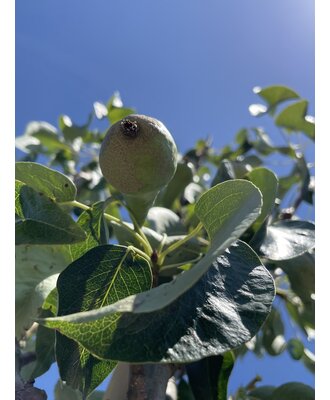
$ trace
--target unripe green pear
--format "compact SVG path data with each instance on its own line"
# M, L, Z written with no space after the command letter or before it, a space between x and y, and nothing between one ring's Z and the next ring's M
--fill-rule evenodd
M123 193L130 207L136 211L136 216L139 222L143 221L149 208L160 190L169 183L175 173L177 164L177 149L174 140L164 124L157 119L142 115L132 114L111 126L106 135L101 147L99 159L101 170L107 182Z

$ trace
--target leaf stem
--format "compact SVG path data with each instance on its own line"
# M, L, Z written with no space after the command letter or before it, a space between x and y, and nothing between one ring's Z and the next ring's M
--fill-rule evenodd
M138 233L118 218L106 213L104 213L104 218L108 220L109 222L118 224L128 231L140 242L143 247L145 252L149 257L152 253L152 248L148 240L145 235L140 228ZM59 203L62 205L68 205L82 209L85 211L89 211L93 208L75 200L72 201Z
M167 248L159 254L158 259L158 265L162 265L166 256L181 246L199 233L199 231L203 228L203 224L200 222L189 234L182 239L174 243Z

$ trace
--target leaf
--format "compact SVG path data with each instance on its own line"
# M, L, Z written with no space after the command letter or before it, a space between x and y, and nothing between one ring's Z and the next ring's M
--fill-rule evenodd
M274 390L270 399L271 400L315 400L315 390L311 387L302 383L298 382L290 382L280 386Z
M20 337L24 327L30 327L37 313L38 308L41 307L46 297L55 286L58 274L71 262L71 258L67 246L57 245L59 246L37 245L26 245L22 246L16 246L15 251L15 312L16 322L15 326L16 332L16 336Z
M149 211L146 220L151 229L155 231L160 234L166 233L168 236L172 235L176 235L185 234L186 230L178 215L171 210L167 208L161 207L152 207Z
M235 358L233 352L226 352L223 357L223 361L218 382L218 398L215 400L227 400L227 389L229 380L232 370L234 366Z
M302 360L305 366L308 370L314 374L315 372L315 356L312 352L305 348L304 351L304 353L302 357Z
M195 211L201 221L206 229L211 239L217 242L218 238L223 236L224 229L238 225L236 229L240 229L242 234L247 227L255 221L261 210L262 201L261 192L251 183L244 180L237 179L219 184L209 190L202 195L196 204Z
M37 163L31 162L16 162L15 167L15 176L17 180L24 183L38 192L57 202L73 201L75 198L77 189L71 180L60 172L56 171Z
M186 380L182 378L180 381L180 382L177 387L178 393L178 400L195 400L195 398L192 392L192 390L190 386L186 381Z
M174 201L180 197L183 193L188 184L192 182L193 178L193 164L188 162L188 163L182 161L177 164L177 168L175 173L172 179L166 187L161 191L156 200L156 205L158 205L167 208L172 208Z
M72 263L60 274L57 283L59 301L58 308L58 316L103 307L131 294L140 292L151 288L152 278L150 267L147 261L135 253L133 249L128 249L122 246L106 245L93 248ZM77 388L86 396L102 382L110 373L116 364L112 361L103 361L96 358L92 355L82 346L56 331L56 357L59 367L61 379L75 389ZM113 315L109 326L115 329L118 316ZM94 334L89 337L94 342Z
M297 257L288 260L284 260L276 264L288 275L288 277L290 282L291 288L301 299L306 306L312 302L313 302L312 297L315 292L315 258L313 254L307 252Z
M287 100L299 98L300 97L296 92L289 88L285 86L281 85L274 85L263 88L258 87L254 88L254 92L259 96L267 103L268 109L267 111L273 113L277 105Z
M57 400L80 400L82 399L81 395L78 391L73 389L65 383L59 380L58 381L55 386L54 391L54 399Z
M188 365L186 367L190 385L192 389L195 398L201 400L227 400L227 387L230 374L234 365L234 356L232 352L228 352L223 355L209 357Z
M192 238L174 251L168 254L165 259L160 272L161 275L170 275L172 276L175 271L177 273L182 271L177 269L181 265L193 261L197 261L200 257L201 253L205 251L205 244L201 244L196 238ZM183 239L186 235L167 236L166 238L162 235L151 229L146 227L142 227L142 230L146 236L152 248L155 249L159 248L160 244L163 243L163 249L165 249L175 242ZM131 233L118 224L113 224L114 233L119 243L126 246L131 245L138 247L139 243ZM133 224L125 223L125 224L133 229ZM170 270L166 269L171 266Z
M243 242L239 241L231 246L227 252L216 259L205 274L195 285L166 307L153 313L143 313L139 314L125 313L117 320L115 326L110 324L117 315L106 315L102 318L99 313L94 313L94 320L85 318L89 313L79 315L53 318L41 321L47 326L55 328L64 334L75 339L97 357L132 362L191 362L213 355L221 354L251 339L261 327L270 310L274 295L274 285L272 277L249 246ZM178 277L168 285L171 285L178 279Z
M68 251L68 247L60 245L22 245L15 247L15 293L16 299L21 299L25 296L41 282L45 279L64 270L71 261L71 257Z
M266 106L262 104L251 104L249 107L249 111L252 116L257 117L266 113L267 113L268 110Z
M204 191L203 187L197 183L191 182L192 183L188 184L184 190L183 197L184 200L190 204L192 204L196 203L196 202Z
M304 346L302 342L298 339L290 339L287 344L287 349L289 353L294 360L298 360L302 358L304 354Z
M39 308L41 307L45 299L55 286L58 275L57 273L46 278L36 285L32 286L29 290L24 290L22 293L20 290L16 290L15 307L15 335L17 339L20 339L25 333L33 324L33 320L37 317Z
M315 140L315 123L310 120L310 118L306 117L307 109L308 105L308 101L304 100L300 101L290 105L278 114L275 120L276 125L285 128L289 131L300 131L304 133L313 140Z
M142 313L155 311L163 308L170 304L178 297L194 285L204 274L209 269L212 264L225 250L229 246L252 224L259 214L261 210L262 201L260 191L251 183L245 180L236 180L222 183L207 191L199 200L196 205L197 214L205 224L206 229L210 231L210 235L213 243L204 258L195 265L192 269L181 274L172 282L154 288L147 292L131 296L116 303L96 311L90 311L82 316L78 315L74 316L62 317L59 321L69 321L73 318L76 322L81 321L95 320L119 311L124 312Z
M64 143L62 138L59 136L55 127L48 123L43 121L31 121L27 126L23 135L19 136L15 141L16 147L22 151L27 153L31 151L39 153L53 153L57 151L62 150L71 153L72 151L70 147L65 143Z
M51 366L55 361L55 353L54 349L55 339L55 331L45 327L41 325L39 325L37 330L35 347L36 359L35 366L30 376L30 380L34 379L42 375L49 370ZM41 312L39 317L48 317L55 316L57 312L57 291L55 287L49 294L43 303Z
M277 309L273 307L262 329L263 334L262 339L262 343L269 355L274 356L278 355L285 350L284 325L282 321L281 316Z
M109 234L108 230L107 225L104 218L104 209L106 206L106 202L99 202L92 205L90 210L85 211L78 217L77 223L86 233L86 238L84 242L76 243L69 246L72 259L73 260L77 259L85 253L92 248L103 244L107 244L109 239Z
M259 167L254 169L246 175L247 179L257 186L261 192L263 197L263 203L261 213L253 225L254 230L257 231L261 226L267 217L271 212L274 206L276 198L278 186L278 179L274 173L268 169L263 167Z
M109 121L113 124L119 121L127 116L131 114L135 114L136 110L132 108L127 108L123 107L123 103L120 96L119 92L115 92L107 104L108 116Z
M89 117L89 119L85 125L79 126L74 124L69 116L65 115L60 115L58 123L59 127L63 133L63 135L66 141L71 142L78 138L84 138L88 133L88 127L91 121L91 117Z
M215 176L211 184L211 188L212 187L219 183L232 179L238 179L245 178L246 174L250 172L254 168L258 166L262 163L260 159L256 156L251 156L243 157L245 156L240 156L233 160L225 159L221 160L219 167Z
M295 220L285 220L281 221L278 221L273 224L268 226L265 237L260 247L260 252L270 260L278 261L287 260L301 255L307 251L313 249L315 245L315 227L313 223L305 221Z
M249 400L270 400L272 399L272 395L274 391L276 388L275 386L267 385L263 386L261 386L250 391L249 394Z
M81 241L85 239L85 232L75 223L71 217L67 214L55 203L41 192L36 191L28 185L16 184L15 209L18 214L22 219L16 222L16 244L69 244Z

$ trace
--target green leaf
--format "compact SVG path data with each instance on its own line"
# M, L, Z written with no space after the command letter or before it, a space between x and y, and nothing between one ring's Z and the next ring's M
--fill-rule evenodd
M305 366L308 370L314 374L315 372L315 356L312 352L305 348L304 351L304 353L302 357L302 360Z
M271 312L262 328L263 335L262 338L262 343L269 355L274 356L281 354L285 349L285 344L286 344L284 336L284 325L282 321L280 313L273 307Z
M234 356L232 352L227 352L223 355L209 357L188 365L186 367L190 385L194 394L194 398L201 400L227 400L227 388L230 375L234 365Z
M237 180L221 183L205 193L201 197L196 205L197 213L210 233L213 242L209 251L192 269L181 274L172 282L154 288L147 292L131 296L116 303L96 311L91 311L82 315L62 317L57 321L69 321L74 320L84 322L101 318L116 312L141 313L150 312L162 309L171 303L195 284L205 274L212 264L225 250L229 246L253 223L260 213L262 203L260 191L251 183L245 180Z
M37 163L31 162L16 162L15 167L15 176L17 180L24 183L38 192L40 192L51 199L57 202L62 202L71 201L75 199L77 189L71 180L60 172L56 171Z
M59 127L63 133L65 140L71 142L80 137L83 138L88 134L88 127L91 121L91 117L90 116L88 121L85 125L79 126L74 124L69 116L65 115L61 115L58 122L59 126Z
M195 400L195 398L192 391L191 386L182 378L180 381L180 382L177 387L178 393L178 400Z
M311 387L302 383L298 382L290 382L280 386L274 390L270 399L271 400L315 400L315 390Z
M285 86L281 85L274 85L263 88L254 88L254 92L259 96L267 103L268 109L267 111L273 113L277 105L287 100L299 98L300 97L296 92L289 88Z
M77 259L93 247L104 244L107 244L109 239L109 234L108 230L107 225L104 218L104 209L106 206L106 202L99 202L92 205L90 210L85 211L78 217L77 223L86 233L86 238L83 242L70 245L70 251L72 259L73 260Z
M75 223L71 217L67 214L55 203L41 192L37 192L32 188L26 185L17 184L16 187L15 210L21 218L16 224L16 244L69 244L81 241L85 239L85 232Z
M149 227L155 231L160 234L166 233L168 236L173 235L178 235L186 233L186 229L180 219L178 215L171 210L167 208L161 207L153 207L149 210L146 221Z
M270 400L272 399L272 395L274 391L276 388L275 386L267 385L263 386L261 386L252 390L248 393L249 395L249 400Z
M63 139L59 136L55 127L46 122L40 121L33 121L28 124L24 133L24 134L16 138L15 143L16 147L22 151L29 153L30 151L40 153L53 153L60 150L68 152L70 155L72 152L70 146L63 142Z
M30 379L34 379L42 375L49 370L51 366L55 361L55 353L54 349L55 339L55 331L45 327L39 324L36 336L36 342L35 347L36 359L35 366L31 374ZM42 309L40 315L43 318L55 316L57 312L57 291L55 287L47 297L45 301L42 306Z
M33 323L33 319L37 314L38 307L41 307L45 299L53 288L55 287L58 274L72 261L67 246L57 245L58 246L38 245L25 245L23 246L16 246L15 251L15 322L16 336L20 337L24 327L29 327Z
M241 233L254 222L261 212L262 200L261 192L251 183L247 181L238 179L218 184L203 194L196 204L195 209L196 214L202 222L208 233L212 241L217 242L219 237L223 238L223 234L226 228L231 228L237 225L237 228L241 230Z
M247 179L257 186L261 192L263 197L263 204L260 216L257 219L253 225L254 230L257 231L261 226L266 218L271 212L274 206L276 198L278 186L278 179L274 173L268 169L263 167L259 167L254 169L247 174Z
M287 344L287 349L289 353L294 360L298 360L302 358L304 354L304 346L302 342L298 339L290 339Z
M23 285L17 284L15 303L15 335L17 339L19 339L24 336L26 330L27 330L32 326L34 318L37 317L39 308L41 307L45 299L55 286L58 275L57 273L46 278L36 285L32 286L28 289L28 283L23 281ZM22 290L22 285L25 288ZM26 281L29 281L28 277Z
M300 101L290 105L278 114L275 120L276 125L285 128L289 131L303 132L304 133L313 140L315 139L315 123L310 118L306 117L307 110L308 106L308 101L304 100Z
M178 299L162 309L152 313L141 314L123 313L114 326L113 321L118 315L107 315L103 317L94 312L94 320L83 318L92 313L85 313L41 321L47 326L55 328L64 334L75 339L97 357L132 362L192 362L208 356L221 354L251 339L260 328L269 312L274 296L274 285L272 277L249 246L243 242L239 241L232 245L226 253L218 257L210 266L209 270L192 288L181 295Z
M60 275L57 282L59 300L58 309L58 316L99 308L112 303L127 296L151 288L152 276L148 262L132 250L122 246L105 245L93 248L69 265ZM117 362L99 360L92 355L82 346L56 331L56 357L59 367L61 379L75 389L77 388L86 396L101 383L110 373ZM118 316L113 315L109 327L115 330ZM94 335L90 334L90 339L94 342Z
M167 208L171 208L175 200L179 198L182 194L187 185L192 182L193 178L193 167L192 163L179 162L174 176L167 186L161 191L156 200L156 205L158 205Z
M77 390L72 389L70 386L63 382L59 380L56 384L54 390L54 399L57 400L82 400L82 397L79 391Z
M108 118L111 124L113 124L119 121L127 116L131 114L135 114L136 110L132 108L127 108L123 107L123 105L119 92L115 92L114 94L109 101L107 105L108 113Z
M218 379L218 398L215 400L227 400L227 392L228 384L231 373L234 366L235 358L233 352L226 352L223 357L223 361L221 369L219 378Z
M260 247L260 252L270 260L278 261L287 260L301 255L307 251L313 249L315 245L315 227L313 223L305 221L295 220L284 220L282 221L278 221L271 225L267 226L267 229L265 237Z
M113 124L128 116L129 115L134 114L136 113L135 109L131 108L123 108L125 107L119 108L115 108L110 109L108 113L108 117L111 124Z

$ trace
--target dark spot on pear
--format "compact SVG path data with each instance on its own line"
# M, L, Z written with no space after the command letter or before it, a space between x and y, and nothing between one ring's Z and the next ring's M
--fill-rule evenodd
M120 124L121 124L122 130L123 135L124 135L129 138L133 138L137 137L138 133L138 125L136 121L132 121L127 119L123 119Z

